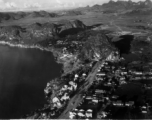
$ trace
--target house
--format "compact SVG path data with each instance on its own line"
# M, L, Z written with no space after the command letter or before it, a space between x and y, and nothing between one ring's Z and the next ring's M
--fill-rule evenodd
M90 109L88 109L85 114L86 118L92 118L92 112L94 112Z
M123 105L122 101L114 101L112 104L115 106L123 106Z
M99 76L103 76L107 75L103 72L99 72L101 73L98 73L95 75Z
M125 71L126 72L122 71L121 74L122 75L127 75L129 73Z
M110 82L106 83L103 84L106 86L112 86L112 83Z
M107 116L107 112L103 111L101 112L97 115L97 119L101 119L106 117Z
M51 90L51 88L47 87L44 89L45 94L49 94Z
M88 100L92 100L92 96L86 96L86 98L84 99Z
M69 58L73 56L70 54L64 54L59 58L62 59Z
M102 64L107 65L108 65L108 62L105 62Z
M55 111L51 111L50 113L52 117L53 116L55 115Z
M108 66L105 66L105 69L110 69L112 67Z
M129 80L141 80L143 78L139 77L134 77Z
M75 82L71 81L69 81L69 85L71 85L75 91L77 88L77 84ZM71 89L70 87L69 89Z
M123 80L124 81L120 81L120 85L125 84L127 84L127 82Z
M82 109L80 109L79 112L84 112L84 110Z
M75 78L78 78L80 76L77 74L75 74Z
M61 101L56 97L55 96L52 100L53 103L56 103Z
M64 96L61 97L61 101L65 100L65 101L70 99L69 95L66 93L65 92Z
M121 77L120 80L121 81L125 80L125 77Z
M103 97L104 99L109 100L109 97Z
M74 85L75 83L76 82L70 81L69 80L69 85Z
M127 107L132 106L134 105L134 101L128 101L130 102L126 102L125 105L125 106L129 106Z
M77 74L75 74L74 79L75 82L78 78L80 76Z
M77 87L77 86L76 82L73 86L75 91L76 91Z
M78 114L78 117L83 119L84 118L85 118L84 110L79 110L77 116Z
M76 114L78 111L78 109L73 109L73 110Z
M96 89L95 92L95 94L99 94L106 93L106 91L104 90Z
M134 75L139 75L139 76L144 74L141 72L136 72L138 71L134 72Z
M73 91L73 86L68 86L68 90Z
M96 76L96 80L101 81L105 80L104 79L104 78Z
M100 68L96 71L100 72L101 70L101 68Z
M100 68L104 67L104 65L103 63L100 67Z
M63 91L64 91L68 90L68 86L66 85L65 85L60 89Z
M123 70L127 69L125 67L121 67L122 71Z
M84 73L81 75L85 77L86 75L86 73Z
M75 112L71 112L70 110L69 115L70 120L71 119L75 119L76 113Z
M112 96L113 99L116 99L120 96L115 95Z
M147 107L146 106L142 106L141 108L141 112L144 114L148 113L147 112Z
M63 105L59 102L57 102L53 104L53 107L61 108L62 106Z
M99 102L99 101L95 96L92 100L92 103L96 103L95 104Z

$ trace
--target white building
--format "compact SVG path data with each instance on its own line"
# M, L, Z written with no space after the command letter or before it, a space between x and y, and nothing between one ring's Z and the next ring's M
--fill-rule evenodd
M90 109L88 109L85 114L86 117L88 118L92 118L92 112L94 112Z

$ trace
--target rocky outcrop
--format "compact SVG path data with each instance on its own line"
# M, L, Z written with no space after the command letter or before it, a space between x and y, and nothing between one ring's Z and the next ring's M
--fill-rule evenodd
M50 23L42 23L44 24L38 23L34 23L30 25L24 27L16 26L1 26L0 29L0 40L11 40L13 43L13 40L17 40L18 42L22 42L27 43L34 44L38 42L43 40L60 36L61 37L65 37L67 35L76 34L76 33L86 29L86 26L81 21L77 20L72 20L74 21L66 21L63 23L56 24Z
M114 46L112 46L112 45L108 39L106 35L99 31L92 31L91 30L90 35L86 40L86 41L83 46L79 53L80 53L79 56L79 57L82 61L87 60L97 60L97 61L104 58L106 56L110 53L112 52L110 51L114 51L116 50Z
M49 23L39 24L41 23L35 23L33 24L32 24L23 28L24 27L16 26L4 26L0 27L0 40L4 40L8 41L21 43L23 42L29 44L27 43L32 44L33 44L39 41L44 40L47 38L48 40L51 37L53 37L57 35L57 25Z
M6 26L4 27L0 27L0 39L4 40L8 40L13 41L11 40L17 41L15 40L20 41L21 37L21 32L24 32L24 29L22 27L18 26Z
M26 31L32 35L32 37L36 37L34 38L41 37L47 37L45 36L49 37L52 37L56 35L57 35L57 25L56 24L46 23L42 24L38 23L35 23L26 27Z
M58 24L60 24L59 31L59 36L64 37L67 35L75 34L85 29L86 29L86 25L85 24L84 25L82 21L78 20L69 21L65 20L64 22L60 23Z
M54 17L58 17L59 15L56 13L52 13L44 11L36 11L32 12L15 12L17 13L11 12L1 12L0 14L1 18L0 16L0 21L14 20L18 20L24 18L28 18L43 17L48 17L46 18L50 17L50 18Z

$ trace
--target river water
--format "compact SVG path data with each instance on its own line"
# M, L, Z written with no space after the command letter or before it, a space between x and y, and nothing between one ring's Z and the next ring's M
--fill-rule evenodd
M47 82L56 77L60 76L60 71L62 66L56 63L52 53L35 49L30 49L18 48L0 45L0 118L6 118L4 119L11 118L19 118L23 115L27 114L36 109L44 107L43 106L45 102L46 104L46 101L44 95L44 89L47 83Z

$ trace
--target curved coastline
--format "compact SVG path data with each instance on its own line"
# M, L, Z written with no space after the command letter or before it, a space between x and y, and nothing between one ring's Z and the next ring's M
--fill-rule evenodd
M30 112L40 108L45 104L46 104L46 100L44 96L44 87L45 89L47 83L57 77L61 76L62 64L58 64L54 58L53 54L50 52L43 51L36 49L22 49L18 47L11 47L7 45L0 45L0 51L1 49L0 56L0 62L1 70L0 68L1 79L0 81L2 90L1 88L0 92L2 97L0 101L1 105L0 114L1 118L14 118L18 119L22 117L25 114L29 114ZM15 112L11 112L14 108ZM23 106L23 108L20 107Z
M7 45L11 47L15 47L29 49L38 49L42 51L52 52L51 53L53 54L55 61L59 64L64 64L64 62L59 60L59 57L57 56L60 56L60 53L55 51L53 48L49 47L45 47L35 44L37 45L32 45L21 43L13 43L6 41L0 41L0 45Z
M0 41L0 45L7 45L11 47L15 47L24 48L39 49L43 51L53 52L52 51L52 50L48 48L45 48L41 46L37 45L33 45L19 44L21 43L17 44L4 41Z

